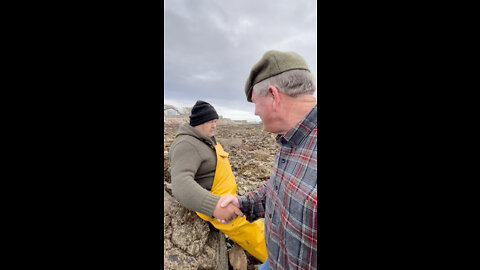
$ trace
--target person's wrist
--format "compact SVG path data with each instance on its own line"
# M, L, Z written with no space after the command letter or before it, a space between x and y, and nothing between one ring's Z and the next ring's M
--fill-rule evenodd
M243 196L237 196L236 198L238 203L238 207L241 211L243 204L243 203L245 199L245 197Z

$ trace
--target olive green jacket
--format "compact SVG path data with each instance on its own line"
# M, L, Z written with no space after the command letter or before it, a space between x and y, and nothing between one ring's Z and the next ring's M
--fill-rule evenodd
M213 184L216 167L216 156L215 151L202 140L206 140L212 143L212 145L217 145L214 137L210 138L202 134L187 123L180 125L175 139L171 146L169 154L171 173L172 191L174 196L182 205L191 210L213 217L213 212L220 197L209 192Z

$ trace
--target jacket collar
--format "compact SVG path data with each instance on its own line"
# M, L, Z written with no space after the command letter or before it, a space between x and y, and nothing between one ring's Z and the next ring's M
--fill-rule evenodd
M183 123L185 124L181 124L178 131L177 132L176 137L180 135L189 135L194 137L202 141L209 141L213 144L211 145L216 145L216 140L214 136L210 137L208 137L204 135L197 130L188 123Z

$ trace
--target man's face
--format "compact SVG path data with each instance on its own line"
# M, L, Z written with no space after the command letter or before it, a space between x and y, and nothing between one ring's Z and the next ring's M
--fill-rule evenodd
M253 90L252 93L252 102L255 103L255 112L254 114L259 116L261 118L263 125L264 130L270 132L274 132L276 131L272 128L273 120L272 118L273 114L273 96L267 93L267 95L262 97L257 96Z
M213 119L202 124L195 126L194 128L198 130L199 132L208 137L213 137L216 129L216 125L217 119Z

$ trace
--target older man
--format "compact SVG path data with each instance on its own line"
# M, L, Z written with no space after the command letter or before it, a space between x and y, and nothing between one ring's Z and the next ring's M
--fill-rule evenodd
M261 118L265 130L277 134L276 141L280 146L277 152L272 174L268 182L260 186L257 191L238 197L231 195L225 195L220 200L222 207L226 207L231 203L240 209L250 222L260 218L265 217L265 239L267 248L268 260L258 269L317 269L317 263L317 103L316 99L313 95L315 91L314 79L304 59L294 52L267 51L263 56L253 67L246 83L245 90L247 101L255 103L255 114Z

